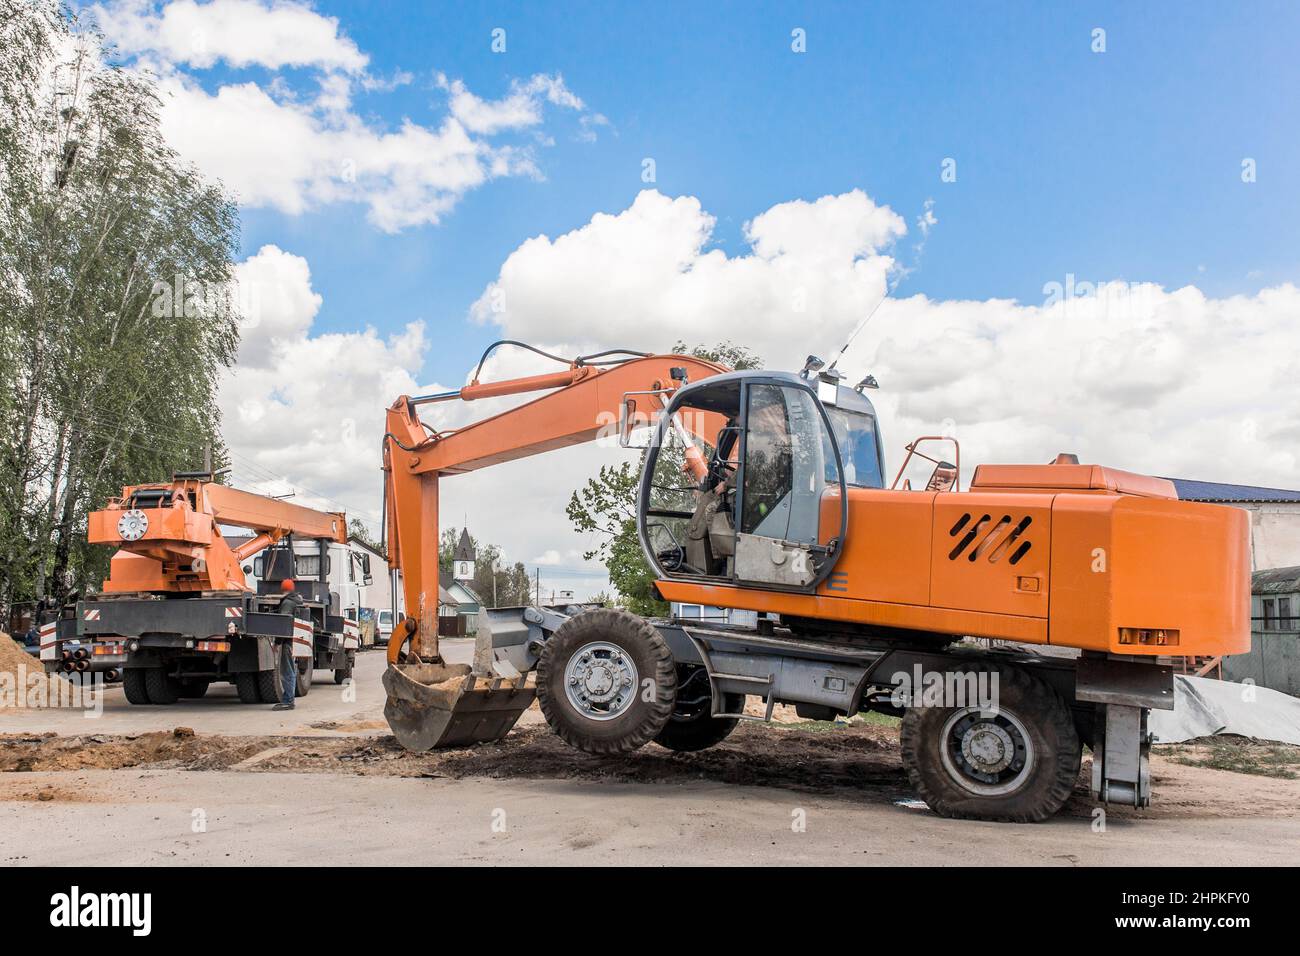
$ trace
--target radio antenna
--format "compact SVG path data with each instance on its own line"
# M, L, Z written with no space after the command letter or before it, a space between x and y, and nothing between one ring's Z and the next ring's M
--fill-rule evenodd
M872 309L857 325L835 357L827 371L834 370L839 360L845 353L848 348L880 307L889 297L891 290L887 285L885 293Z

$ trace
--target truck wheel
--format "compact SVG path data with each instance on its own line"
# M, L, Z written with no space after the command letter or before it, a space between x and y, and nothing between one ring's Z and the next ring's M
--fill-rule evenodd
M654 627L637 616L611 609L596 609L581 613L565 621L543 647L537 670L537 690L541 709L552 729L571 746L588 753L602 755L625 753L636 749L658 736L672 715L676 690L676 670L668 645Z
M128 702L134 705L147 705L151 703L146 684L146 669L140 668L131 668L123 670L123 689Z
M207 678L199 678L191 677L180 680L179 696L188 699L201 699L207 694L211 681Z
M355 652L348 652L346 658L346 665L342 668L336 669L333 674L334 684L341 685L353 677L355 662Z
M309 693L312 683L315 660L309 657L306 661L298 664L298 668L297 679L295 683L295 697L304 697Z
M181 687L179 680L168 675L163 667L159 666L142 669L145 675L145 686L150 703L160 705L168 705L175 704L179 698Z
M248 671L235 673L235 685L240 702L247 704L256 704L261 702L261 697L259 685L259 672Z
M1017 667L1003 665L962 666L955 672L996 675L996 712L987 715L977 706L923 706L907 708L901 727L902 758L911 783L929 807L944 817L1020 822L1042 822L1055 814L1070 796L1080 770L1081 748L1069 708L1051 686Z
M257 672L258 691L261 703L274 704L280 702L281 682L279 678L278 667L267 670Z

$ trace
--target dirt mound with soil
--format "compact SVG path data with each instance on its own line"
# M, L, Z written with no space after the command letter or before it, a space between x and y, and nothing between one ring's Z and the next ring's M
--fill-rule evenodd
M46 708L52 697L50 679L45 675L42 663L26 651L23 646L6 633L0 631L0 683L0 709L17 706Z
M774 786L819 793L874 791L878 797L901 797L911 794L898 754L896 729L857 723L822 732L742 724L723 744L702 753L680 754L653 745L620 757L593 757L571 749L544 727L520 728L499 742L469 748L416 753L403 749L393 738L249 736L235 737L169 732L122 736L94 735L60 737L50 734L0 736L0 773L134 768L274 772L321 772L431 778L565 779L633 783L679 783L700 780L751 786Z

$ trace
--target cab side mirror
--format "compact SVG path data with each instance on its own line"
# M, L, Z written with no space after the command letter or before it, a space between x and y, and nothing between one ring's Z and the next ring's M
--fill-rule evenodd
M654 417L648 412L641 409L642 403L649 405L649 401L638 401L651 393L626 393L620 406L619 429L619 445L625 448L649 448L653 442L654 430Z

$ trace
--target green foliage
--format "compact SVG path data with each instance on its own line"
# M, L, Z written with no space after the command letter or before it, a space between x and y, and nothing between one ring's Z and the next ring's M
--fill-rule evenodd
M701 345L687 347L685 343L679 340L672 348L674 354L686 354L729 367L734 370L758 369L762 367L762 359L748 348L725 341L712 347Z
M236 358L239 313L229 292L238 242L237 208L218 186L204 180L167 148L159 127L157 93L146 79L101 65L93 47L57 5L41 0L0 0L0 368L0 604L45 598L58 601L69 588L96 588L106 571L110 550L85 544L85 516L126 485L170 479L172 472L200 468L205 444L212 447L217 468L224 464L216 402L219 374Z
M572 494L565 511L576 531L597 543L584 556L587 560L598 559L604 563L622 604L635 613L645 616L660 616L668 613L668 605L657 597L653 586L656 578L644 557L637 532L636 498L641 466L625 462L615 466L601 466L599 473ZM762 367L762 359L747 348L726 341L711 347L700 345L689 347L679 340L671 351L677 354L687 354L739 370ZM680 483L680 460L674 460L666 447L656 466L656 483L668 486Z

